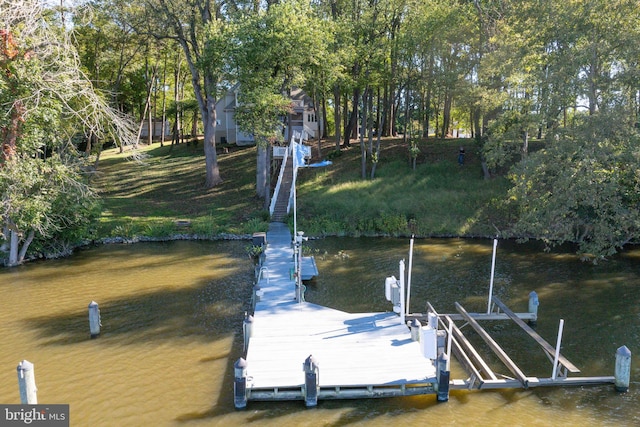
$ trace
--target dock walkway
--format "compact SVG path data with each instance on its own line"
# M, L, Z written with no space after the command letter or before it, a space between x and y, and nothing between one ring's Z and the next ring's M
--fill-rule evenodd
M423 356L419 342L411 340L411 332L395 312L367 313L349 313L306 302L297 302L295 296L295 280L292 274L294 254L291 235L285 223L270 223L261 275L259 280L260 296L256 303L246 357L246 396L248 400L281 400L304 399L305 375L302 364L311 355L318 367L318 397L322 399L335 398L353 398L433 393L433 386L436 381L436 371L433 361Z

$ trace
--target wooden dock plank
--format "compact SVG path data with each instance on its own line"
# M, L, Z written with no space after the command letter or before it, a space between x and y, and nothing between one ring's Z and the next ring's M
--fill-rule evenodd
M555 357L555 348L545 340L534 330L521 319L502 302L497 296L493 296L492 301L510 318L536 341L550 356ZM558 360L570 373L580 373L580 369L563 356L561 354Z

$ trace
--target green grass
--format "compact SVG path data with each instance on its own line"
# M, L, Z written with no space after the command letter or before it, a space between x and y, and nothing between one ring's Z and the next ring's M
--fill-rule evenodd
M430 140L421 142L416 170L412 170L407 146L397 139L385 139L383 144L375 179L360 179L360 150L357 144L342 150L330 167L301 169L298 181L298 226L309 235L344 235L493 236L498 229L508 226L508 213L502 208L509 182L502 178L484 180L474 144L471 140ZM228 152L219 154L219 166L224 183L210 190L204 190L204 157L202 147L182 145L161 147L156 143L139 150L148 156L139 163L114 150L104 152L95 182L103 199L103 213L99 226L99 236L161 236L187 232L209 237L225 233L244 234L267 230L269 216L262 208L264 203L255 196L255 173L256 151L254 147L228 147ZM466 164L461 168L457 163L457 150L463 143L467 152ZM334 144L326 142L323 148L323 157L331 156ZM188 226L179 226L176 221L188 221ZM317 149L314 142L313 153L318 158Z
M266 229L267 223L263 221L262 202L255 197L255 162L255 147L246 148L234 147L219 155L219 165L224 181L221 185L209 190L204 189L204 157L202 146L196 147L184 144L160 147L157 142L150 146L141 146L139 152L145 155L141 161L131 160L129 153L121 154L115 150L107 150L102 157L97 175L93 182L98 188L103 201L103 211L98 230L100 236L160 236L187 232L211 237L223 233L243 234ZM178 225L176 221L185 221L189 223L187 227Z
M500 212L509 184L504 178L485 180L482 176L480 163L471 146L466 148L468 154L465 165L461 167L457 164L457 151L461 142L468 145L473 143L468 140L425 141L421 143L416 170L411 168L407 147L397 140L386 140L384 144L375 179L360 179L360 149L356 147L346 150L335 160L337 164L324 170L308 169L302 171L298 193L298 220L301 228L311 235L382 235L403 236L412 234L427 236L495 235L497 230L505 225L505 212Z

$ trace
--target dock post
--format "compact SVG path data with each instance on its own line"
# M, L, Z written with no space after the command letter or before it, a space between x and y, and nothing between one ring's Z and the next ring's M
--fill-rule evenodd
M95 301L91 301L91 302L88 306L89 319L90 327L90 335L92 339L97 338L100 334L101 321L100 314L99 306Z
M245 314L245 318L243 322L243 326L244 346L244 352L246 353L252 333L253 323L253 316Z
M438 318L437 314L430 311L429 311L427 315L428 319L428 325L432 328L437 330L438 328Z
M449 400L449 384L450 372L448 369L448 357L446 353L442 353L437 359L436 365L437 377L437 402L445 402Z
M412 341L419 341L421 324L418 320L414 318L410 323L411 337Z
M446 351L447 335L447 331L443 330L437 330L437 353L439 357L442 354Z
M615 385L616 391L621 392L627 392L629 387L630 381L630 376L631 368L630 370L631 360L631 352L624 344L622 347L618 348L616 352L615 373Z
M242 409L246 408L247 404L247 387L246 389L247 376L246 372L247 366L247 361L243 358L239 358L234 365L234 404L236 409Z
M318 396L318 365L311 354L303 363L303 369L305 373L304 395L305 401L305 405L308 407L313 407L317 406Z
M534 318L529 320L528 323L530 326L535 327L537 324L537 320L539 301L537 293L533 290L529 295L528 309L529 313L533 314Z
M37 404L37 388L35 382L34 364L26 360L22 360L17 367L18 382L21 404Z

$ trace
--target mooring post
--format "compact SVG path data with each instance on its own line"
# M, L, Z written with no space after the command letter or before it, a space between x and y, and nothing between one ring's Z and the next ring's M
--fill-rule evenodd
M438 318L437 314L430 311L429 311L427 315L428 321L428 325L432 328L437 330L438 328Z
M617 392L627 392L630 384L631 362L631 352L624 344L622 347L618 348L616 352L615 373L615 387Z
M437 330L437 354L438 356L445 352L447 339L447 331L443 330Z
M236 409L242 409L246 408L247 404L247 389L246 384L247 380L247 376L246 372L247 368L247 361L243 358L239 358L234 365L234 404Z
M311 354L303 363L303 369L305 373L304 395L305 401L305 405L308 407L312 407L317 406L318 396L318 386L319 382L318 369L318 365Z
M248 348L249 342L252 335L253 321L254 320L253 316L245 314L245 318L243 322L243 326L244 346L244 350L245 354Z
M533 290L529 295L528 309L529 313L533 315L532 319L528 320L528 324L534 328L537 324L537 320L539 301L537 293Z
M410 323L410 325L411 337L412 341L419 341L421 322L414 318Z
M445 402L449 400L449 384L450 372L448 369L448 361L449 359L446 353L442 353L442 354L438 356L436 364L437 384L437 402Z
M92 339L98 337L100 334L101 321L100 314L99 306L95 301L91 301L88 307L89 317L90 331L90 335Z
M19 389L21 404L37 404L37 388L35 382L34 366L31 362L24 360L17 365L17 370Z

